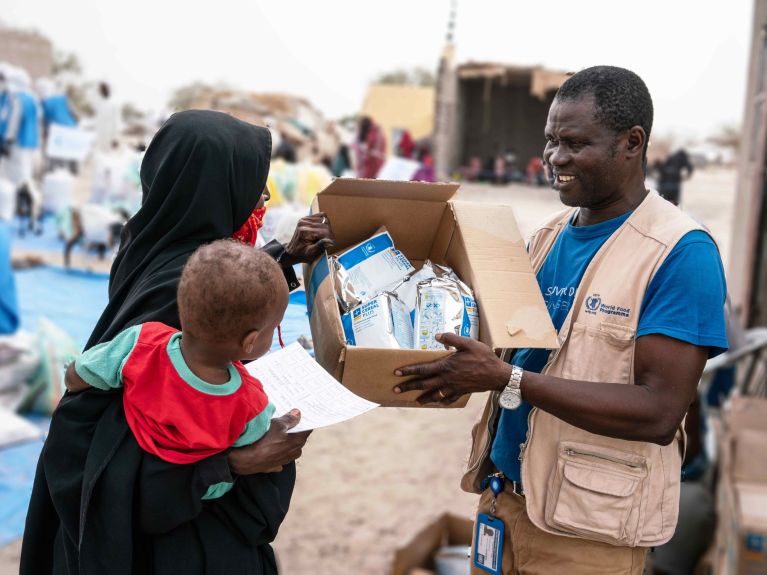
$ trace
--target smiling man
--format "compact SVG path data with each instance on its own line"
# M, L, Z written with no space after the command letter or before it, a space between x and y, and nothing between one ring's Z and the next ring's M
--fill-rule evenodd
M684 442L681 426L707 359L727 349L724 314L725 278L718 250L708 233L677 208L644 187L646 155L653 116L652 99L642 79L623 68L597 66L576 73L561 86L551 106L546 125L544 158L555 190L568 209L553 216L536 231L529 244L530 256L561 346L558 350L519 349L506 362L483 343L445 333L437 338L458 351L439 361L400 368L396 375L419 377L398 385L395 391L424 390L420 400L450 403L466 393L492 390L483 417L475 428L472 454L461 487L481 494L472 553L472 573L521 574L642 574L647 549L665 542L673 535L678 514L680 473Z

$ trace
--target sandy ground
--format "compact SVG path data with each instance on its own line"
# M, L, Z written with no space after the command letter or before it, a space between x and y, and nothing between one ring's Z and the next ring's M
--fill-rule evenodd
M472 398L467 407L459 410L378 409L358 419L313 433L298 465L298 479L290 511L274 544L284 574L340 575L353 572L358 575L381 575L389 572L394 552L430 521L446 511L471 518L476 504L476 496L464 493L457 487L469 450L469 432L484 403L484 394ZM697 172L684 188L683 207L710 227L720 245L725 262L728 256L735 182L733 170L710 169ZM543 217L561 207L555 193L547 189L518 186L492 187L466 184L460 192L462 199L512 203L523 235L527 235ZM0 575L16 572L19 543L0 549Z

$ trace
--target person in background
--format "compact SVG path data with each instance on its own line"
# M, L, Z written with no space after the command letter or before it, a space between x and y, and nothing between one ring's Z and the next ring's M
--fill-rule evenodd
M658 168L658 191L661 196L675 205L680 205L681 199L681 183L683 179L687 179L692 175L694 168L687 153L684 149L679 149L667 158Z
M430 151L430 147L425 143L420 143L416 152L420 166L412 176L411 181L435 182L436 180L433 157Z
M117 106L111 96L111 87L105 82L100 82L98 90L98 96L95 107L95 114L94 125L96 134L95 141L95 146L97 150L108 152L112 149L112 143L119 138L119 111Z
M11 71L10 66L3 63L0 67L0 164L3 164L3 158L7 158L10 154L12 142L8 141L8 134L11 127L11 120L19 114L15 110L17 103L11 92L8 77ZM4 172L0 168L0 177Z
M29 218L29 227L33 230L37 229L37 223L42 205L42 197L34 179L35 162L40 146L40 114L37 100L31 91L29 74L21 68L12 69L9 79L11 92L16 101L15 114L11 117L5 137L7 143L11 143L6 172L17 193L19 215Z
M383 165L386 155L386 138L379 126L369 116L363 116L359 121L357 137L355 142L356 162L357 175L361 178L374 179L377 175Z
M9 226L6 222L0 220L0 335L10 335L16 332L19 327L20 321L19 309L14 276L11 263L11 236Z
M40 104L42 111L42 130L43 150L48 139L51 126L56 125L67 127L77 127L77 117L70 106L68 98L56 81L48 78L39 78L36 83L37 92L40 99ZM61 166L68 168L72 174L77 175L77 162L50 158L46 158L46 171Z
M351 158L350 159L349 147L345 144L341 144L339 147L331 166L330 170L335 177L342 177L347 172L352 169Z
M397 145L396 155L400 157L409 159L412 158L416 147L415 143L409 131L407 130L403 130Z
M547 184L542 158L537 155L529 160L526 170L527 183L531 185L543 186Z

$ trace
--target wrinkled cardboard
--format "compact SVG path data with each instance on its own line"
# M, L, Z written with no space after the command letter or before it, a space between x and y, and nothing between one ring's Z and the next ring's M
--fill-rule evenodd
M767 478L765 466L767 459L767 434L765 430L767 419L767 399L735 396L727 407L719 445L720 477L717 494L716 572L722 575L750 575L767 572Z
M767 486L767 399L737 396L732 398L728 411L727 422L727 436L729 440L729 449L731 453L731 467L729 471L735 481L762 482Z
M316 197L314 209L327 214L337 241L336 251L341 251L373 235L379 227L385 226L399 248L419 270L426 259L452 267L463 281L472 288L478 304L480 324L480 340L495 349L531 347L552 349L558 347L557 339L512 210L510 206L452 200L459 184L444 184L351 179L344 178L335 180ZM307 282L307 305L317 361L330 373L356 394L385 406L418 406L415 400L422 392L394 393L391 388L405 380L394 376L394 369L405 365L436 360L448 355L449 351L378 349L346 346L338 307L330 278L327 257L323 256L303 270ZM451 407L463 407L469 399L467 395Z
M473 521L446 512L414 536L407 544L396 551L392 568L392 575L412 575L423 573L435 573L434 555L441 547L457 545L471 545L473 530Z

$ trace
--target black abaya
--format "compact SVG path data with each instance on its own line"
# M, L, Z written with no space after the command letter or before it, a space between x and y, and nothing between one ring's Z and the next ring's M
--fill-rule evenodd
M191 465L171 465L141 450L127 426L122 407L122 392L89 391L65 395L53 416L50 431L39 461L22 545L21 574L36 575L47 573L84 574L270 574L278 572L270 544L287 511L296 475L293 463L278 473L237 477L233 489L221 498L205 502L200 499L210 484L233 480L224 453ZM125 227L110 279L108 304L86 347L108 340L127 327L148 321L160 321L179 329L176 289L184 263L199 245L230 236L247 220L265 186L271 150L269 131L212 111L188 111L173 115L155 136L147 151L141 170L143 205ZM268 251L279 254L279 244Z

